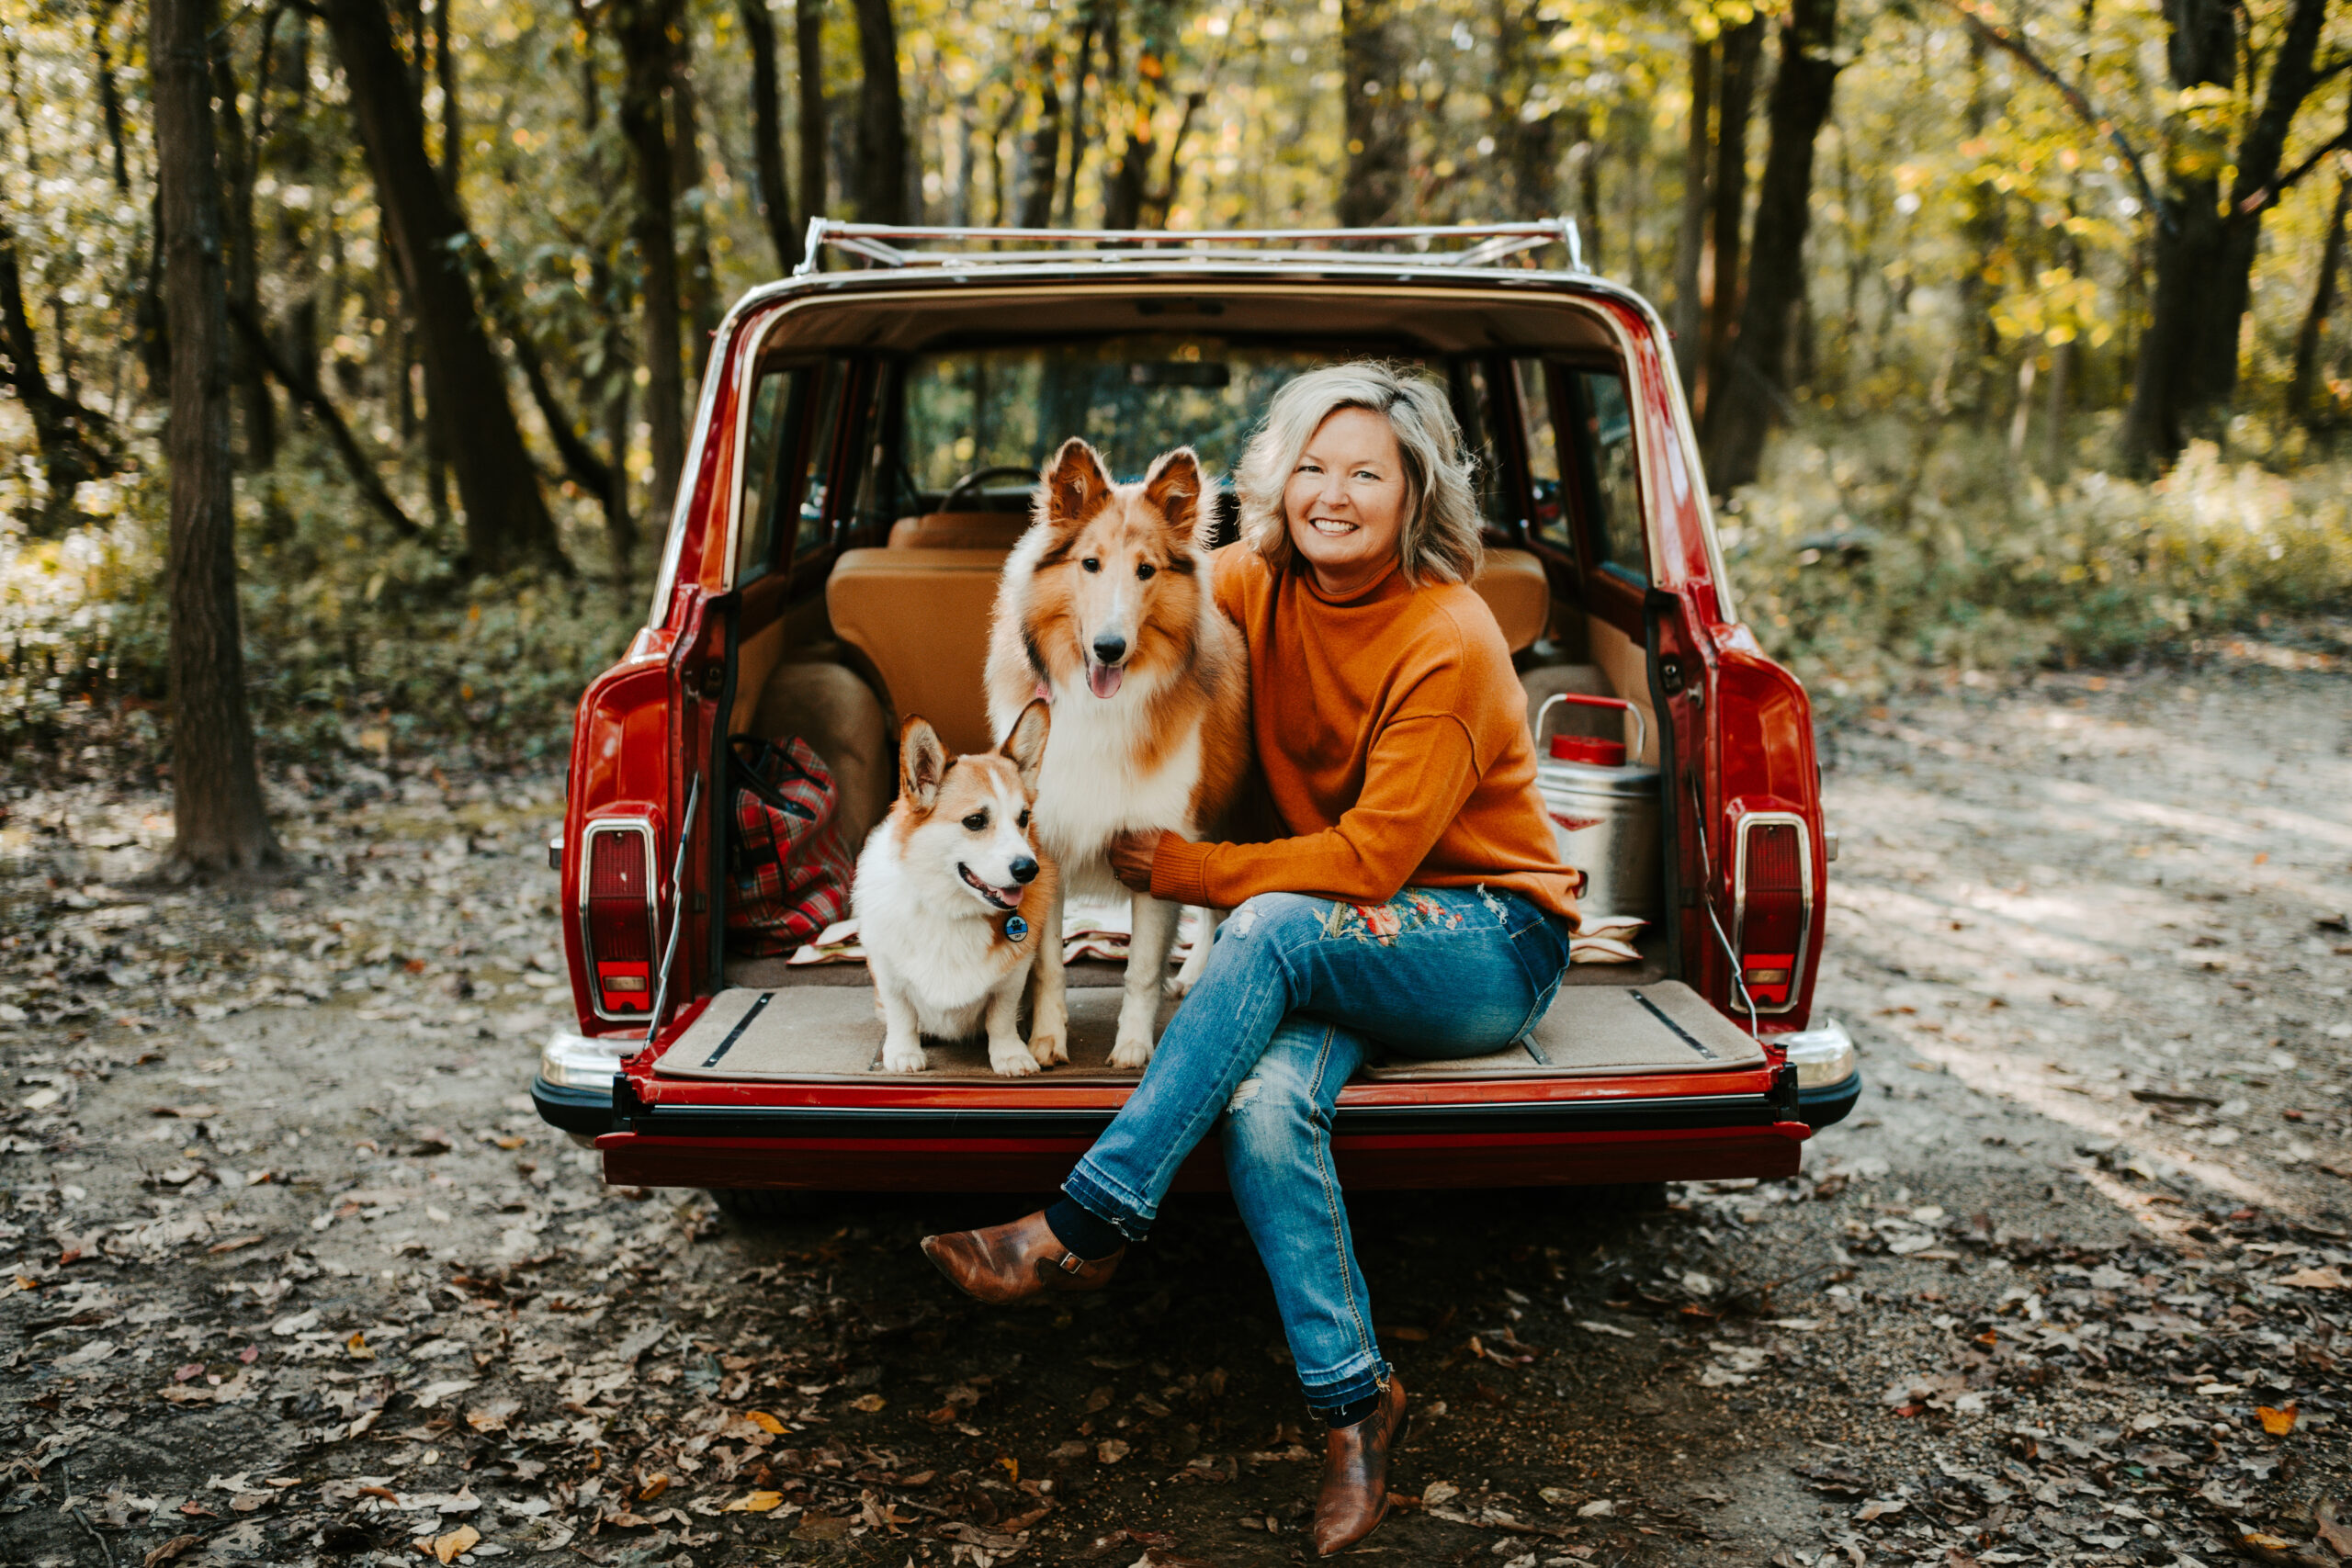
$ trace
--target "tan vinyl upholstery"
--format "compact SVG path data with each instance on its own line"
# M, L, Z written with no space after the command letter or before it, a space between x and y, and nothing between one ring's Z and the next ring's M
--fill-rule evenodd
M1551 590L1541 560L1530 551L1513 548L1489 548L1484 552L1484 566L1473 584L1493 612L1510 649L1515 653L1534 643L1544 633L1551 615Z
M1032 519L1025 513L958 512L932 513L900 518L892 525L888 543L890 548L991 548L1009 551L1030 525Z
M749 732L780 741L797 735L821 757L834 776L840 821L846 844L854 854L873 825L885 814L895 793L895 747L887 715L870 688L853 671L838 663L801 662L778 665L757 694L748 724Z
M952 752L984 750L989 747L983 675L990 616L1004 555L1002 549L927 548L917 549L855 549L841 555L827 582L827 604L834 631L869 660L887 688L895 723L918 714L933 723Z

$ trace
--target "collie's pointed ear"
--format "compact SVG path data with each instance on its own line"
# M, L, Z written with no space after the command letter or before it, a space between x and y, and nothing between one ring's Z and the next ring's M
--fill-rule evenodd
M1144 480L1143 498L1162 513L1171 533L1190 542L1198 535L1202 510L1200 503L1205 481L1196 452L1187 446L1161 455L1153 463Z
M1074 526L1089 519L1114 486L1097 452L1083 438L1074 436L1066 441L1044 473L1039 501L1046 521L1058 526Z
M1050 705L1045 699L1034 699L1026 705L997 751L1014 763L1024 790L1034 795L1045 753L1050 724Z
M899 744L900 792L921 810L927 812L936 804L939 788L951 761L943 742L927 721L918 716L910 716L901 726Z

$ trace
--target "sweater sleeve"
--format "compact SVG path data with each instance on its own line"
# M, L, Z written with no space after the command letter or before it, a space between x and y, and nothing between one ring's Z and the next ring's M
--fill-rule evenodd
M1190 842L1172 833L1162 835L1155 854L1151 880L1152 896L1170 901L1231 908L1261 892L1291 891L1356 902L1384 903L1400 890L1465 804L1478 782L1470 731L1451 713L1399 716L1384 727L1371 747L1360 797L1333 827L1316 833L1258 844Z

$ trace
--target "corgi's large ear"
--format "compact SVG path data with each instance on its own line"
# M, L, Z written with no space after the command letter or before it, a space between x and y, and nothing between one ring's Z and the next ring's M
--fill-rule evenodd
M1035 794L1046 749L1050 723L1050 705L1045 699L1034 699L1027 705L997 750L1015 765L1024 790Z
M1162 455L1153 462L1144 480L1144 499L1161 513L1171 534L1185 541L1193 541L1198 534L1204 479L1197 455L1188 446Z
M910 716L902 724L899 744L900 792L921 810L927 812L936 804L940 785L950 762L945 748L929 722L918 716Z
M1097 452L1082 438L1074 436L1066 441L1046 470L1040 497L1046 521L1057 526L1074 526L1088 520L1114 486Z

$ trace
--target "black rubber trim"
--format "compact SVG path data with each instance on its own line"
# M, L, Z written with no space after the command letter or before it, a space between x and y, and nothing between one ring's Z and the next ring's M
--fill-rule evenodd
M1704 1058L1711 1061L1720 1060L1719 1055L1670 1018L1649 998L1638 988L1629 988L1629 994L1659 1022Z
M1841 1122L1855 1109L1862 1088L1862 1076L1857 1071L1840 1083L1801 1089L1799 1092L1799 1118L1816 1131Z
M534 1107L543 1121L562 1131L598 1135L614 1131L613 1098L609 1090L552 1085L536 1073L529 1087Z
M761 994L703 1063L704 1069L715 1066L727 1054L768 1004L775 993L768 990Z
M811 1138L963 1138L1092 1137L1108 1125L1114 1112L1102 1109L987 1111L830 1107L763 1108L639 1105L627 1118L632 1132L653 1136ZM1415 1134L1567 1133L1768 1127L1787 1119L1770 1095L1695 1096L1631 1100L1343 1108L1335 1116L1334 1134Z

